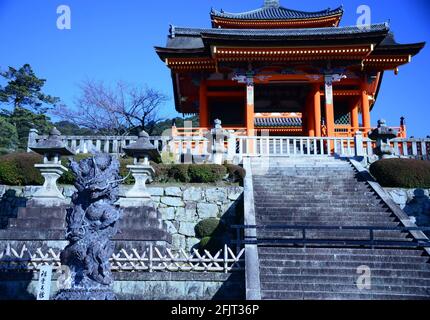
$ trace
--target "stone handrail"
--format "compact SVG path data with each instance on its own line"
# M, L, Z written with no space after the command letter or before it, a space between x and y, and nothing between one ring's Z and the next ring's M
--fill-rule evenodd
M76 151L77 154L84 154L95 148L96 151L105 152L111 154L123 154L123 148L137 141L138 137L136 136L106 136L99 135L95 136L60 136L67 146ZM170 137L158 136L150 136L150 141L160 152L166 150L168 143L171 139ZM46 135L38 135L37 130L32 129L29 134L28 145L28 152L30 147L41 140L48 138Z
M390 140L390 144L394 151L394 155L404 157L425 160L430 160L430 138L417 139L413 138L398 138ZM363 139L363 146L365 155L370 156L374 154L375 142L368 139Z
M225 143L226 154L228 159L235 157L268 155L273 156L302 156L331 155L336 154L344 156L370 156L374 155L375 142L358 133L353 138L349 137L293 137L271 136L240 136L232 133ZM78 154L88 152L91 148L111 154L121 154L123 147L127 146L137 140L138 136L62 136L63 141ZM184 154L203 155L211 153L212 141L204 136L151 136L150 141L160 152L165 151L173 152L176 156ZM421 139L409 138L397 138L390 141L396 156L430 160L430 138ZM48 136L38 135L36 130L31 130L29 137L29 147Z

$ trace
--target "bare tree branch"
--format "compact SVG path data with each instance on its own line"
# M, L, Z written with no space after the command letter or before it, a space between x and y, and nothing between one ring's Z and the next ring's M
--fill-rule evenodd
M105 134L124 135L128 134L132 131L140 130L144 130L151 134L156 123L162 120L159 115L159 108L168 100L166 95L154 89L146 87L131 86L123 82L118 82L113 88L107 86L102 82L98 82L87 80L80 84L81 93L79 97L75 102L75 107L72 109L63 105L56 108L52 113L81 127L87 128L97 132Z

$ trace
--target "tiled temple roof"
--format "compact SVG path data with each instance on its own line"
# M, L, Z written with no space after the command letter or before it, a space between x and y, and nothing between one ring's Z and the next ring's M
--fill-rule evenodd
M181 36L188 37L200 37L203 35L237 36L248 37L313 37L333 35L333 36L340 35L354 35L367 34L373 32L388 31L389 27L388 23L372 24L369 29L365 29L354 26L339 27L317 28L287 29L233 29L195 28L179 27L171 26L170 33L171 37L177 37Z
M296 127L301 127L302 125L302 119L300 118L296 118L276 117L272 117L268 118L255 118L255 126L258 128L277 128Z
M332 10L329 8L325 10L316 12L307 12L294 10L283 7L278 4L269 5L267 4L259 9L241 13L232 13L226 12L222 10L220 11L213 9L211 10L211 14L212 18L219 18L241 20L291 20L296 19L296 20L321 18L336 15L343 15L343 8L341 7Z

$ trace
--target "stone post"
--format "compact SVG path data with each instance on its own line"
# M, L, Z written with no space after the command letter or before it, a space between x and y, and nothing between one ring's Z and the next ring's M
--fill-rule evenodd
M363 138L363 134L361 131L357 131L355 134L354 138L355 154L356 157L362 157L365 155L364 151Z
M42 141L30 147L30 150L42 155L44 156L43 164L36 164L35 167L40 170L41 174L45 179L44 184L32 197L37 205L48 206L59 206L67 203L66 199L58 188L57 183L58 180L68 169L61 165L61 155L74 155L74 152L67 147L61 140L61 133L54 127L49 134L48 139Z
M233 162L236 155L236 136L233 129L229 131L228 144L227 159L229 162Z
M134 158L134 164L126 166L135 179L135 183L129 191L125 193L125 197L121 198L118 202L122 207L139 207L144 205L151 201L151 195L147 192L146 183L151 180L155 172L149 163L149 159L157 161L161 158L159 152L149 141L149 136L146 132L142 131L139 135L137 142L128 146L128 147L123 148L124 152L129 156Z
M223 129L221 123L222 125L221 120L217 119L216 121L215 119L215 128L211 130L213 144L212 151L212 162L215 164L222 165L225 157L226 155L225 140L228 136L228 135L227 131Z

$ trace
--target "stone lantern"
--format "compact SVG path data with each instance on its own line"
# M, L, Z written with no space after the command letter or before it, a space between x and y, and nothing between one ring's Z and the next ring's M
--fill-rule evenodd
M212 162L215 164L222 165L227 151L225 145L225 140L230 136L229 132L223 129L221 120L217 119L213 122L215 123L215 128L211 130L211 134L213 139L213 144L212 151L213 155L212 158Z
M128 165L127 167L135 179L135 183L131 189L125 193L125 198L120 199L119 204L125 207L138 207L148 202L151 198L150 194L147 191L146 184L147 180L151 181L155 171L149 164L149 160L160 161L160 152L149 142L149 135L143 130L139 135L137 142L123 148L126 155L134 158L134 162L133 165Z
M68 169L61 165L61 156L71 156L75 154L72 150L67 147L61 139L61 132L54 127L50 132L48 138L30 147L30 150L43 156L43 164L36 164L35 167L40 170L41 174L45 178L44 185L33 195L33 199L39 204L47 206L61 205L67 202L65 198L58 188L57 181Z
M390 140L396 138L398 134L398 132L392 128L388 127L385 120L382 119L378 121L378 127L369 133L369 139L376 141L376 147L374 151L376 155L383 159L390 158L394 157L394 150L390 144Z

